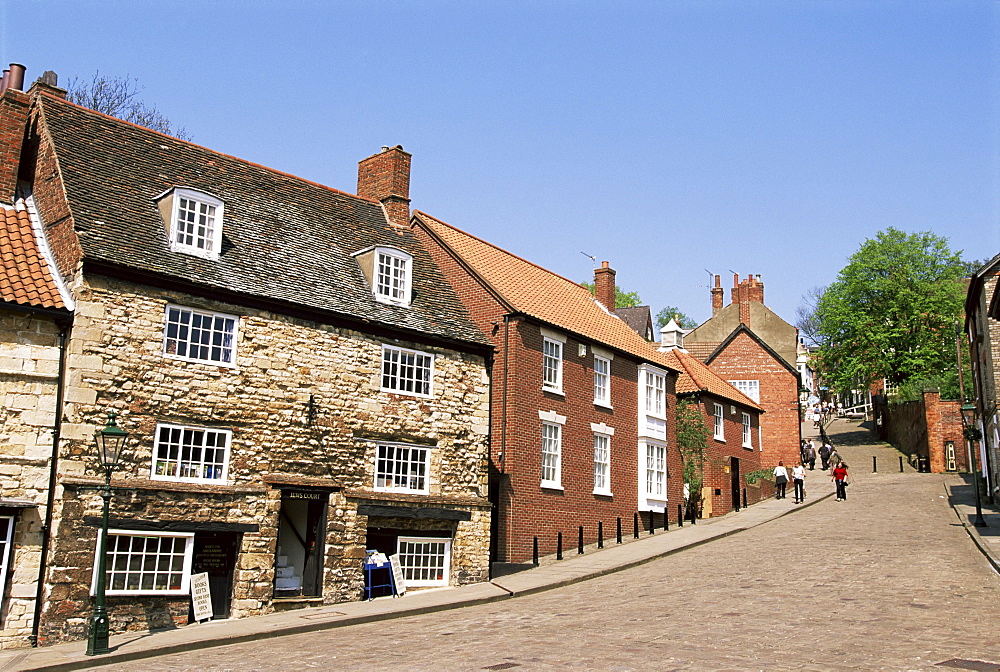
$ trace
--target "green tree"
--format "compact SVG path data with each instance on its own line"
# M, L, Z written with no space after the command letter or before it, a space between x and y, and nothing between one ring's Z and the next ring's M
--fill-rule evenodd
M83 81L78 77L71 78L67 85L67 100L102 113L122 119L183 140L193 139L183 127L176 127L155 106L144 103L138 98L143 89L136 78L132 78L127 75L115 77L103 76L98 70L89 81Z
M669 306L664 308L656 314L655 318L656 328L662 328L676 315L679 326L684 329L692 329L699 324L677 308L672 306Z
M709 437L709 428L699 403L690 399L679 399L676 409L676 428L677 442L683 465L683 481L688 486L687 517L697 516L700 512L704 479L705 448Z
M636 292L626 292L616 285L615 288L615 308L634 307L641 305L641 300L639 296ZM591 292L591 294L595 294L595 287L593 283L583 282L580 284Z
M819 343L818 362L824 379L839 390L885 378L898 385L912 379L940 377L955 368L955 326L961 318L965 289L964 284L965 266L958 254L951 251L945 239L928 232L909 234L890 227L864 242L832 284L823 292L816 305L816 336Z

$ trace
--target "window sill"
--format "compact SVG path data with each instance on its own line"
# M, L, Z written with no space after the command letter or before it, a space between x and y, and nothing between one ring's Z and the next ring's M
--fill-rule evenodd
M609 410L613 410L613 406L609 403L602 402L594 400L594 406L605 409Z
M230 362L198 359L186 357L164 352L161 354L166 358L178 361L200 364L208 366L217 366L236 370L237 366L235 362Z
M543 481L540 486L542 489L553 490L564 491L564 487L557 483L551 482L547 482Z
M751 445L743 444L742 447L743 448L746 450L753 451L754 449L755 448Z
M721 438L717 436L716 436L714 437L713 437L716 442L722 443L726 443L726 442L725 438Z
M565 395L562 388L557 388L549 387L542 385L542 391L548 393L557 395L565 398Z
M609 498L613 497L613 496L612 492L608 491L604 491L594 490L592 494L595 496L605 497L609 497Z
M428 394L417 393L394 389L389 388L379 387L381 393L392 394L404 397L423 399L431 399L435 397L433 391Z

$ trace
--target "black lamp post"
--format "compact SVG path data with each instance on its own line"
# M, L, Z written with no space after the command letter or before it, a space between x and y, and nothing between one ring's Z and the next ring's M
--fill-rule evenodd
M979 475L973 457L972 446L973 442L981 440L982 435L979 429L974 426L977 409L974 404L968 403L961 406L961 413L964 429L963 433L967 443L967 447L970 471L973 477L975 489L976 509L976 516L973 524L978 527L988 527L982 515L979 482Z
M105 601L106 583L106 552L109 523L109 507L112 494L111 483L111 474L119 465L121 449L128 434L116 425L114 412L109 412L106 426L94 434L101 462L105 472L105 484L99 491L103 501L102 525L98 553L98 564L95 591L95 608L90 624L86 655L95 655L109 653L109 624Z

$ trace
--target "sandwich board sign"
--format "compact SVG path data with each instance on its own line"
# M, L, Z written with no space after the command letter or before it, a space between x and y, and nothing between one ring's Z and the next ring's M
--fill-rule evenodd
M399 553L389 556L389 558L393 580L397 594L401 596L406 593L406 584Z
M199 622L203 620L207 620L212 618L214 614L212 603L208 576L207 572L197 574L193 574L190 581L191 587L192 604L195 621Z

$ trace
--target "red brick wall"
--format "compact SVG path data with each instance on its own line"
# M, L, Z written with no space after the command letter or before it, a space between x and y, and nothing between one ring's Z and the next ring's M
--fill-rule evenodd
M924 391L922 400L888 405L884 419L886 440L908 456L917 456L929 459L931 473L942 473L947 471L946 448L948 442L953 442L955 450L956 469L964 472L967 468L967 449L964 442L959 401L941 401L938 391Z
M369 157L359 162L358 183L358 195L382 202L392 223L398 226L409 226L409 190L411 163L411 155L403 150L401 146L396 146Z
M533 537L538 536L541 555L555 553L557 534L562 531L565 552L575 552L579 525L585 526L585 543L595 542L598 521L603 522L605 538L614 537L617 517L622 517L623 533L631 534L633 514L638 507L639 450L638 423L638 360L616 351L611 364L611 410L593 403L593 352L589 341L584 356L579 355L580 341L567 333L564 346L563 381L564 396L542 391L542 336L539 324L517 317L504 324L505 307L475 279L418 224L415 231L484 333L492 339L497 352L492 369L491 497L495 503L494 559L503 562L521 562L531 560ZM541 488L541 410L567 417L562 429L562 491ZM668 510L676 521L676 504L682 500L682 469L675 438L675 376L667 376ZM616 430L610 441L610 497L593 494L593 433L590 424L602 422ZM649 513L642 513L642 528L648 529ZM662 527L662 514L654 514L654 524Z
M15 193L28 112L29 99L26 93L13 89L7 89L0 98L0 202L13 203Z
M759 414L736 404L736 414L732 414L733 404L726 400L708 395L701 398L700 403L709 431L705 454L705 484L710 490L712 516L725 515L733 510L731 473L734 458L739 460L740 480L740 491L746 488L748 506L760 500L760 488L748 487L745 478L746 473L761 469L759 445ZM714 439L714 403L722 403L724 414L723 427L725 442ZM743 412L750 412L752 429L751 436L752 449L743 448L743 429L742 416ZM707 501L704 509L709 510Z
M762 437L760 458L762 467L771 468L781 460L788 464L795 464L799 458L800 432L798 389L798 376L787 368L746 332L739 334L708 366L725 380L759 380L760 405L765 411L760 420Z

